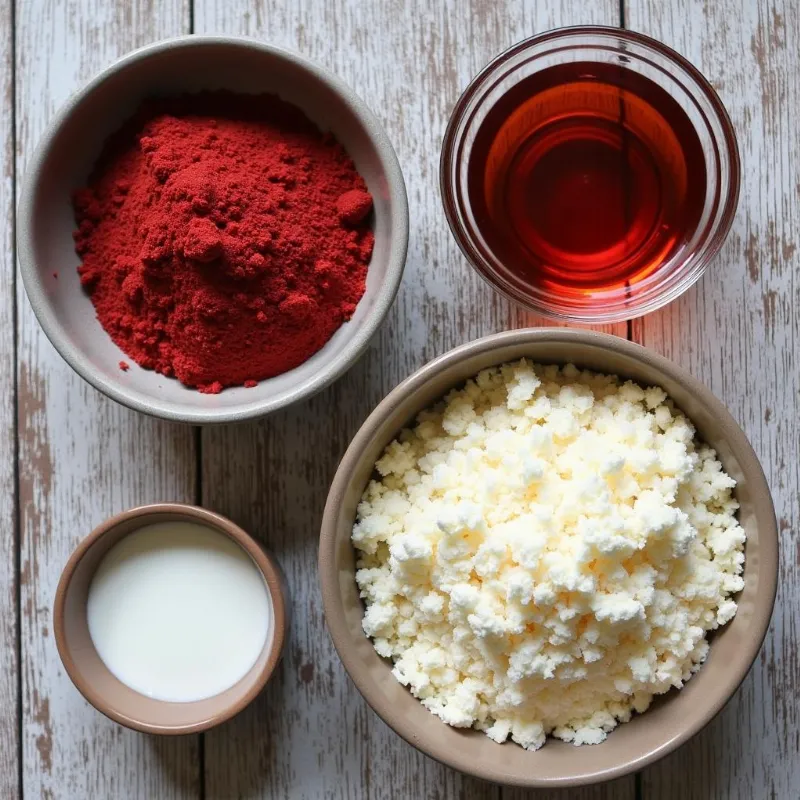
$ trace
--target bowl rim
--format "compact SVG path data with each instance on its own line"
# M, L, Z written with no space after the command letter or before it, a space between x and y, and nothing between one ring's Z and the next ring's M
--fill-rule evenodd
M116 723L140 732L163 735L181 735L205 731L230 719L247 707L264 688L279 662L287 636L288 619L282 574L276 562L256 540L230 519L210 510L189 504L172 502L143 505L115 514L93 529L75 548L62 571L56 591L53 609L53 628L57 650L69 678L84 698L97 710ZM273 634L268 657L246 694L237 701L211 716L194 723L168 727L143 721L118 713L92 685L84 679L77 667L65 633L66 605L68 590L78 566L99 540L122 524L134 520L141 520L141 527L148 525L147 517L157 516L170 516L177 521L194 521L226 536L239 545L251 558L265 581L273 611ZM132 528L127 535L140 528Z
M297 52L248 37L190 34L157 41L129 52L103 69L70 96L54 115L45 128L26 168L17 212L16 243L21 278L34 313L48 340L74 371L101 393L129 408L162 419L193 424L210 424L242 421L261 417L318 393L338 379L363 355L392 305L402 280L408 248L409 218L407 191L397 155L381 123L363 100L337 75ZM142 393L129 391L119 380L109 379L96 369L82 351L70 342L49 304L34 254L34 208L43 169L53 141L86 98L109 79L139 62L173 49L200 48L220 45L255 51L281 59L303 70L332 91L350 111L373 144L384 172L388 191L392 236L389 242L386 273L375 291L373 304L342 351L302 385L278 398L267 398L258 402L217 409L181 408L179 403L162 401L155 393L142 400Z
M331 485L322 517L318 563L325 618L332 641L349 677L375 713L408 743L441 763L472 776L502 784L531 788L578 787L620 778L654 763L684 744L710 722L733 696L749 672L761 648L769 626L777 591L779 547L778 527L769 486L757 456L743 431L722 402L702 383L681 367L644 346L606 333L569 328L530 328L496 333L461 345L432 360L404 380L379 403L357 432L341 460ZM437 743L424 749L420 746L414 726L403 715L395 713L380 692L364 686L359 682L360 663L352 648L352 638L340 605L340 577L335 570L335 554L338 544L337 523L348 484L365 448L388 416L427 383L432 376L459 362L509 345L531 343L579 343L622 354L653 367L679 383L723 422L728 440L735 450L743 472L753 486L751 492L769 497L770 524L759 530L759 559L764 568L764 588L756 598L752 624L755 634L750 638L736 669L728 679L730 690L725 698L712 706L677 735L640 757L588 775L541 779L533 775L521 777L493 768L479 768L465 756Z

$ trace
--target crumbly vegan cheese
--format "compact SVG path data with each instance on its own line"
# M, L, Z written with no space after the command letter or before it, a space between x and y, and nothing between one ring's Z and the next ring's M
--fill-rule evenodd
M458 727L475 726L499 743L510 738L527 749L539 749L548 733L574 744L600 743L617 724L648 708L653 696L683 685L707 656L706 632L730 621L737 609L730 595L742 589L744 531L735 520L734 480L724 473L714 451L696 440L694 429L661 390L566 366L538 366L525 360L486 370L417 418L417 423L389 445L376 465L380 478L367 485L351 538L359 553L356 579L367 608L362 626L380 655L394 660L393 675L445 722Z

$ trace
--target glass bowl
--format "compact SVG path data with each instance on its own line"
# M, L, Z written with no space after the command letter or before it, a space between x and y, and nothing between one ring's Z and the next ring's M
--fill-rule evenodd
M456 104L445 133L440 166L441 191L445 214L458 244L471 265L494 289L532 311L565 321L588 324L623 321L649 313L672 301L697 281L721 247L733 221L738 200L740 177L738 148L732 123L718 95L698 70L674 50L641 34L611 27L587 26L553 30L522 41L495 58L473 79ZM486 168L475 141L490 112L510 90L544 70L571 63L607 71L611 66L631 81L649 80L678 103L693 129L698 155L706 174L705 192L696 180L697 215L678 242L654 268L623 284L586 287L568 291L548 280L535 281L510 268L508 261L490 242L481 227L481 211L476 209L469 185L471 171ZM694 173L686 174L690 183ZM471 162L477 151L476 164Z

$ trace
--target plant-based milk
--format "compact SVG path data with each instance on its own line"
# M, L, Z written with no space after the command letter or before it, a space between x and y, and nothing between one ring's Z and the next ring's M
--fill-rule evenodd
M231 687L249 671L261 652L272 624L272 606L264 578L246 551L225 535L196 522L163 522L142 527L121 539L103 558L90 585L87 611L89 632L98 654L109 670L125 685L156 700L188 702L209 698Z

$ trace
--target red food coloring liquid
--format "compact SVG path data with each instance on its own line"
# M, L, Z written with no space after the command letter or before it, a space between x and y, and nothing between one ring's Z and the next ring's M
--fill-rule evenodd
M687 113L666 91L642 75L614 64L574 63L549 67L516 85L494 105L478 132L469 163L469 193L479 233L500 262L526 284L554 293L590 300L593 292L629 287L657 271L687 242L700 223L706 191L706 171L701 142Z

